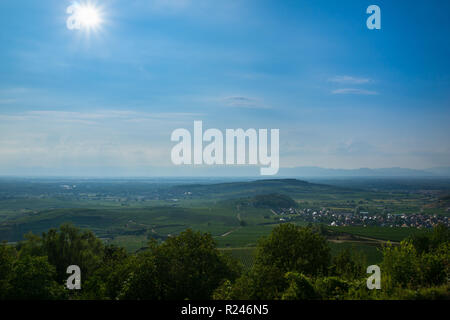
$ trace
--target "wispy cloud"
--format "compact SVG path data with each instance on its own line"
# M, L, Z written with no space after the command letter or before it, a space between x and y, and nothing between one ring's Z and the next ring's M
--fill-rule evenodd
M372 82L372 80L368 78L358 77L343 75L345 76L336 76L329 79L328 80L328 81L341 84L364 84Z
M127 168L157 164L162 166L170 161L170 151L171 147L170 134L173 129L191 124L194 119L202 114L183 112L146 112L122 110L65 111L61 110L35 110L35 111L0 113L0 155L0 168L12 168L16 166L29 167L49 167L62 168L66 166L81 167L88 165L110 164Z
M343 143L339 143L335 150L331 150L330 152L331 154L342 155L364 155L380 153L380 150L377 150L377 148L369 143L364 141L355 141L351 140Z
M230 96L220 99L228 106L233 107L244 108L265 109L270 109L270 106L264 104L264 102L259 99L243 96Z
M363 95L377 95L378 93L379 92L364 89L352 88L343 88L341 89L337 89L332 91L333 94L344 94Z
M177 112L140 112L121 110L103 110L91 112L63 111L57 110L38 110L16 113L0 113L0 120L3 124L18 123L46 123L50 125L57 123L76 124L92 126L103 124L111 124L113 120L116 123L155 123L176 124L183 123L202 116L203 114L199 113Z

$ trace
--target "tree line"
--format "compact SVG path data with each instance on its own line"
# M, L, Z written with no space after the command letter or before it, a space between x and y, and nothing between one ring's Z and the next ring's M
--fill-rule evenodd
M260 240L256 251L255 264L245 272L239 262L218 249L211 234L187 230L162 242L152 239L144 250L134 254L127 253L124 248L102 242L91 231L80 229L70 224L64 224L58 229L51 229L40 236L32 234L25 235L24 240L14 245L0 244L0 299L32 299L55 300L67 299L124 300L169 300L246 299L253 300L294 299L446 299L450 297L448 279L449 272L450 234L448 227L441 225L434 228L433 232L408 238L397 245L388 244L382 247L381 278L381 290L369 290L366 286L366 258L356 250L345 249L332 258L328 243L318 227L302 227L291 224L282 224L274 228L270 235ZM81 290L67 290L66 281L69 276L66 272L68 265L78 265L81 270Z

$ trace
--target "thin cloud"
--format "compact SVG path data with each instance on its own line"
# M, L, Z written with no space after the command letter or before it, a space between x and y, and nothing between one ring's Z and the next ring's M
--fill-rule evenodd
M372 80L368 78L357 77L349 76L336 76L328 80L331 82L342 84L365 84L371 82L372 82Z
M337 89L332 91L332 94L344 94L363 95L377 95L378 93L379 92L364 89L352 88L344 88L342 89Z
M270 107L266 105L261 101L258 99L242 96L230 96L222 99L224 103L228 106L232 107L245 108L266 109L270 109Z
M202 113L174 112L163 112L157 113L139 112L123 110L102 110L95 112L77 112L69 111L47 110L38 110L26 112L9 114L0 114L0 120L7 121L34 121L40 122L45 121L68 122L89 125L93 125L98 124L103 121L111 120L115 120L127 122L138 122L164 120L172 122L178 122L178 119L192 118L202 116Z

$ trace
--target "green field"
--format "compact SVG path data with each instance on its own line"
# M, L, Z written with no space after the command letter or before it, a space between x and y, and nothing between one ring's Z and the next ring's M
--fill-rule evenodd
M255 258L256 248L252 247L248 248L243 247L245 248L225 248L219 249L223 252L230 255L241 263L245 271L250 270L254 263Z
M341 250L347 249L354 250L361 253L365 259L368 265L380 263L382 259L382 255L379 246L369 244L354 242L339 243L329 242L332 257L337 255ZM238 247L236 248L222 248L221 251L225 253L229 254L236 259L241 263L245 271L250 270L254 263L255 258L256 248L254 247L244 247L240 248Z
M331 250L331 255L334 256L338 254L341 250L348 249L357 251L362 253L365 258L368 265L380 263L382 259L382 255L380 251L380 246L370 244L355 242L351 242L339 243L329 242Z
M15 242L20 241L25 233L31 232L39 234L67 222L92 231L105 241L125 247L130 252L135 252L146 246L149 239L153 238L162 241L189 228L199 231L211 233L219 247L236 257L247 267L253 262L252 253L260 238L269 235L272 229L282 221L269 206L290 201L286 194L296 201L291 203L301 209L319 210L324 207L337 212L352 212L357 208L374 213L386 210L393 213L410 213L418 210L429 211L440 214L446 214L446 201L442 202L442 194L450 190L450 182L438 181L434 184L428 180L420 183L397 186L385 183L385 191L379 181L367 183L374 189L364 189L362 184L338 186L292 179L200 184L179 184L140 180L127 181L81 180L74 181L46 180L0 180L0 240ZM379 261L378 240L398 242L413 234L427 232L419 229L379 227L328 227L331 231L354 236L340 243L329 241L333 254L344 248L353 247L364 252L369 262ZM310 224L293 215L284 215L284 219L299 225ZM67 190L60 187L65 184L76 185L74 189ZM260 195L275 194L269 200ZM362 238L378 239L371 242ZM423 189L432 190L424 193Z
M365 237L382 240L399 242L406 238L415 234L422 234L428 232L428 230L419 229L415 228L402 228L396 227L392 228L388 227L375 227L345 226L340 227L327 227L331 230L355 235Z

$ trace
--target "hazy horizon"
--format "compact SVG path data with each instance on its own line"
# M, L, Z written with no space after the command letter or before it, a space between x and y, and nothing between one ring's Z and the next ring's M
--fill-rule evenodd
M404 3L382 0L377 2L382 12L382 30L369 30L366 26L368 2L355 0L332 2L322 0L311 2L256 1L252 0L215 2L200 0L99 1L85 0L97 7L102 21L92 30L73 30L66 27L68 0L51 0L43 2L25 0L20 2L4 1L0 2L0 24L3 38L0 56L0 174L15 174L39 169L42 173L99 174L145 174L152 167L166 167L171 161L171 132L178 128L192 129L195 120L202 120L205 128L280 129L280 167L307 166L350 169L403 167L417 169L450 166L450 77L450 46L447 21L450 3L441 1L411 2L406 13ZM192 168L185 166L173 170L193 174Z
M154 167L150 168L146 171L140 170L132 172L132 170L124 171L119 168L90 168L80 172L78 168L59 170L49 169L45 170L33 168L26 170L19 170L6 174L0 171L0 177L32 177L91 178L180 178L199 178L203 179L214 178L252 178L271 179L288 178L341 177L392 177L396 178L401 177L416 177L445 178L450 177L450 167L442 167L428 168L420 170L415 169L395 167L389 168L357 168L353 169L310 167L300 167L280 168L279 174L272 176L259 176L259 167L255 166L236 166L224 167L216 166L210 167L206 166L194 167L189 168L172 166L173 167Z

